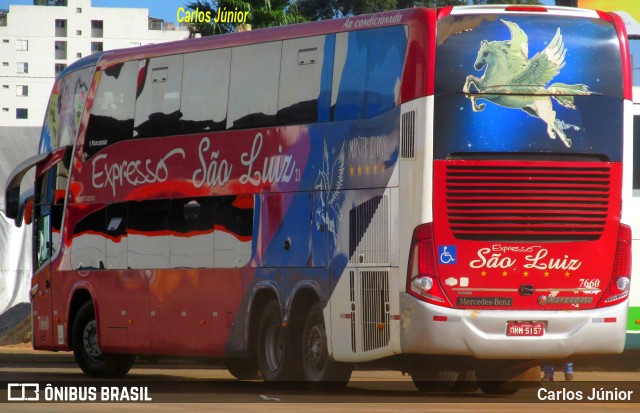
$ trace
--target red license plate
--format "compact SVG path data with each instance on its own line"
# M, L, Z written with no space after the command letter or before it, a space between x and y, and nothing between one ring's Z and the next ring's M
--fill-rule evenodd
M507 336L542 336L544 333L544 324L541 322L507 322Z

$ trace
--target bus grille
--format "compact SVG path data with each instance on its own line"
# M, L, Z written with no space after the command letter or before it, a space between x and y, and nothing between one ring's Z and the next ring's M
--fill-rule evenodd
M389 323L390 319L389 308L389 275L388 271L361 271L362 317L362 350L365 352L385 347L389 344L390 336L390 332Z
M604 231L609 203L610 167L578 166L542 166L537 162L535 165L521 166L471 165L449 164L446 170L446 198L449 227L456 238L468 240L509 240L513 241L538 240L597 240Z

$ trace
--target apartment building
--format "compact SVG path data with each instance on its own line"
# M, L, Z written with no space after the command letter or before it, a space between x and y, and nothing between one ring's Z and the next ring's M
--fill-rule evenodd
M112 49L132 47L188 38L188 30L149 16L148 8L126 8L92 7L91 0L35 0L33 6L10 5L8 10L0 10L0 127L29 126L40 126L55 77L66 67L74 61L89 54Z

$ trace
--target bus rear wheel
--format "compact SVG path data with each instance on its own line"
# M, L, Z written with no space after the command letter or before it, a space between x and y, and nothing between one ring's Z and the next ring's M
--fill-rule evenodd
M262 315L258 324L256 353L258 366L262 374L264 380L268 382L281 381L290 381L293 377L292 372L297 366L294 355L295 350L292 344L288 329L285 329L282 324L283 320L281 310L279 304L275 299L267 303L262 311Z
M459 372L454 370L441 370L429 368L430 367L421 365L413 369L410 373L414 384L419 391L424 393L437 392L449 392L453 390L459 377Z
M304 325L302 339L302 364L305 377L311 388L318 389L333 389L331 390L343 389L348 383L353 370L353 365L349 363L343 363L337 362L331 359L328 353L326 332L323 313L320 302L316 302L310 309Z
M98 343L98 331L93 304L91 301L86 301L81 307L77 313L73 323L72 332L72 347L76 361L84 373L90 377L111 378L121 377L127 374L135 360L135 356L130 355L110 354L104 354L100 349Z

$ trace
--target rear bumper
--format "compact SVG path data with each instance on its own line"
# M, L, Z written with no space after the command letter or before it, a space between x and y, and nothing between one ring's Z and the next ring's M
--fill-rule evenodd
M463 310L440 307L426 303L406 293L401 293L401 348L404 353L422 354L465 355L483 359L497 358L508 359L530 359L565 358L573 355L592 354L614 354L622 352L625 343L628 301L617 305L601 309L570 311L545 311ZM544 335L540 337L506 337L506 323L512 320L523 321L527 320L547 322ZM604 322L604 318L616 318L615 322ZM434 316L441 320L446 316L446 321L435 321Z

